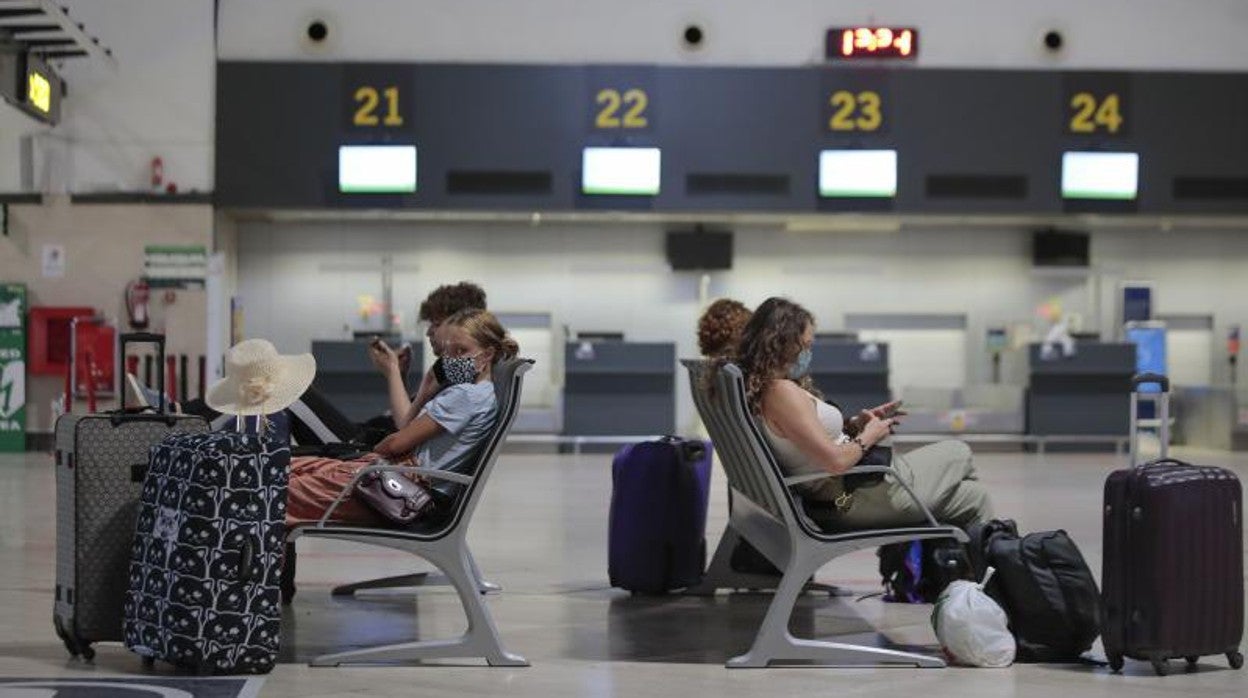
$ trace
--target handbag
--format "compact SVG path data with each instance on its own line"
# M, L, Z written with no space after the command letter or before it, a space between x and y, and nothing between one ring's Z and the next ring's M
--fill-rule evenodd
M877 472L858 474L854 474L852 467L842 478L842 483L845 493L852 494L856 489L877 484L883 481L886 473ZM888 446L875 445L869 449L855 466L890 466L892 458L892 448Z
M429 489L424 485L395 472L375 471L362 476L356 484L355 491L358 498L388 521L401 525L408 525L432 512L436 507L436 502Z

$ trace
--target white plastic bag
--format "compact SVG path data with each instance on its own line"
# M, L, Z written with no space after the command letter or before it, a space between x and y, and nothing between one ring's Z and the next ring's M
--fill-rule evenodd
M990 567L981 584L961 580L952 582L939 596L932 614L932 621L935 632L945 652L957 663L972 666L997 668L1010 666L1014 661L1016 649L1015 639L1009 631L1005 611L982 590L995 571Z

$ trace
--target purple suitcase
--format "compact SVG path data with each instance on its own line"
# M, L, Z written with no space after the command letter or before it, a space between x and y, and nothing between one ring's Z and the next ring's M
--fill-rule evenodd
M696 585L702 580L706 554L705 533L711 473L712 449L709 442L671 437L625 446L615 456L613 463L613 487L609 518L609 576L612 585L636 592L660 593Z
M1243 627L1244 605L1241 485L1234 473L1222 468L1194 465L1167 458L1169 382L1164 376L1142 374L1133 379L1131 435L1131 468L1112 472L1105 485L1102 591L1104 613L1102 637L1110 667L1116 672L1122 668L1125 657L1150 661L1159 676L1168 672L1168 659L1184 657L1192 670L1201 656L1224 654L1233 668L1241 668L1243 661L1239 648ZM1162 458L1137 466L1137 388L1143 383L1159 383L1163 388L1158 397Z

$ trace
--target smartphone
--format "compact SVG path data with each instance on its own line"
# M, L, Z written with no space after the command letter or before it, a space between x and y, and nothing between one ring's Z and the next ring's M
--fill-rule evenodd
M897 416L903 416L908 413L902 409L903 402L899 400L896 405L885 413L883 418L888 419Z

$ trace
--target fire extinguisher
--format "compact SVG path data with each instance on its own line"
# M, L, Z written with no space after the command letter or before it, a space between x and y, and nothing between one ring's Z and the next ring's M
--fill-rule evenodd
M164 172L163 159L158 156L153 158L150 164L151 176L151 187L153 191L159 192L162 187L164 179Z
M146 330L149 324L148 304L150 295L149 285L142 279L136 279L127 284L125 292L125 302L129 323L132 329L139 330Z

